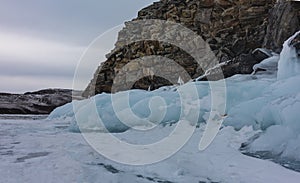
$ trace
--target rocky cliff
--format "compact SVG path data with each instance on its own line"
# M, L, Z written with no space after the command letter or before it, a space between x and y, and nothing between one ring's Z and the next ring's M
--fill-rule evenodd
M209 79L215 80L231 76L235 74L247 74L252 72L252 66L270 55L255 49L263 47L277 52L280 51L283 41L300 29L300 3L281 0L205 0L162 0L139 11L137 18L129 22L125 23L125 27L119 33L117 42L112 52L107 55L107 59L97 70L92 80L85 91L83 96L89 96L104 92L115 92L132 88L149 89L153 89L176 82L180 72L172 67L168 70L169 63L161 58L166 58L175 62L186 71L189 77L182 76L184 81L201 76L209 69L218 63L224 63L216 73L212 73ZM207 59L199 63L189 51L193 53L200 52L199 45L189 48L188 51L177 45L172 44L172 39L176 40L180 40L184 37L189 37L189 34L185 34L176 29L158 28L151 23L140 25L135 25L135 22L153 19L164 20L171 22L178 23L191 30L202 38L207 44L217 60L217 62ZM142 62L132 62L133 60L154 55L164 63L153 69L153 61L151 59L146 59ZM162 77L154 73L158 70L167 74L168 77ZM168 43L159 40L166 40L159 38L172 37ZM194 40L190 40L187 44L192 45ZM144 76L136 79L130 76L140 76ZM207 52L203 52L203 57L205 57ZM126 66L131 62L130 66Z

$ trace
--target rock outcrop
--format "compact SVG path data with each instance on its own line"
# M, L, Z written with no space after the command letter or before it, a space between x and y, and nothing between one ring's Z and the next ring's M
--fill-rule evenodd
M154 39L148 40L149 34L155 38L167 36L173 36L174 39L180 40L182 36L189 37L175 30L170 30L166 29L163 34L155 29L151 23L141 26L134 26L136 21L156 19L179 23L199 35L208 44L218 63L226 63L215 73L208 79L213 80L221 79L223 77L229 77L235 74L248 74L252 72L253 65L260 62L268 56L254 49L264 47L274 51L280 51L283 41L300 29L299 25L300 3L281 0L238 0L162 0L139 11L137 18L130 22L125 23L125 27L120 31L117 42L112 52L107 55L107 59L97 70L92 80L83 94L85 96L90 96L104 92L115 92L132 88L149 89L154 89L166 85L172 84L178 77L178 71L170 69L167 73L170 77L167 79L156 75L151 71L151 67L145 69L145 66L139 62L132 64L124 71L124 67L133 60L152 55L164 57L174 61L187 71L190 78L196 78L206 73L204 72L217 64L208 60L198 63L195 58L181 48L176 45ZM143 72L148 72L147 76L136 80L127 76L129 72L131 76L136 76ZM166 72L165 69L169 66L162 64L161 68L157 68L162 72ZM121 87L115 87L112 91L112 87L117 80ZM187 81L187 77L182 80Z
M283 43L286 40L296 32L300 29L300 2L294 1L279 0L275 5L273 9L271 10L268 23L267 32L264 42L263 47L267 48L279 53L281 51Z
M42 90L34 92L29 92L22 94L18 94L0 93L0 114L48 114L56 108L72 101L72 90L62 89L45 89L47 90Z

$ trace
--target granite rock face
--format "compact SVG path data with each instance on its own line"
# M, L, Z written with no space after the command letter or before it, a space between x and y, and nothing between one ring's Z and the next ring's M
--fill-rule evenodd
M107 59L97 70L93 78L83 94L85 96L90 96L104 92L115 92L134 88L145 89L155 89L161 86L174 84L179 76L185 81L196 78L202 75L209 69L220 63L227 62L208 80L216 80L225 77L229 77L235 74L248 74L252 72L252 66L261 61L268 56L254 50L258 48L264 47L274 51L280 51L283 41L300 29L299 25L300 3L281 0L235 0L162 0L139 11L137 19L125 23L125 27L119 32L118 39L112 52L107 55ZM135 25L137 21L153 20L151 19L165 20L169 22L178 23L200 36L205 41L205 45L195 45L187 50L177 45L172 44L172 40L180 40L184 39L188 40L187 45L193 45L193 40L186 39L192 34L176 29L169 29L165 27L153 26L152 22L139 25ZM132 60L136 60L144 57L155 56L162 62L171 59L189 75L184 75L182 71L177 70L172 67L168 70L168 63L161 63L158 67L153 66L151 59L147 59L129 64ZM202 48L205 49L208 44L209 51L203 51L203 57L212 53L211 59L205 59L200 62L193 55L193 53L200 52ZM164 73L163 77L155 74L157 73ZM168 43L160 40L170 40Z

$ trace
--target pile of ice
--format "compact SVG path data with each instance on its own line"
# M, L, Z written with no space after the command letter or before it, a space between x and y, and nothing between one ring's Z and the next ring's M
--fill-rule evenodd
M248 146L248 151L252 152L267 151L275 155L300 160L300 87L299 83L300 79L300 59L297 54L295 48L289 44L294 37L300 33L298 32L284 43L284 47L280 56L276 55L255 66L255 68L262 68L267 71L258 71L255 75L237 75L225 80L226 87L214 88L214 93L226 94L226 108L223 115L227 116L223 124L226 126L233 126L237 131L246 126L251 126L256 130L261 130L262 134ZM198 82L190 82L181 86L163 87L155 91L133 90L111 94L103 93L82 101L77 101L58 108L50 114L49 119L67 119L71 121L70 131L98 131L123 132L132 127L146 127L159 124L166 125L178 122L183 117L187 118L191 125L196 125L207 122L212 107L211 102L212 94L211 87L212 82L200 81ZM189 95L188 91L195 89L196 94ZM184 95L182 95L181 91L187 91ZM278 64L278 75L277 72L277 62ZM80 120L80 125L76 124Z
M300 79L300 60L295 47L291 46L290 42L297 36L299 36L300 32L298 32L284 43L283 49L280 55L280 59L278 63L278 67L277 80L268 86L262 93L262 95L258 95L255 99L243 102L231 109L226 120L225 124L231 125L236 127L237 122L239 127L246 125L252 125L264 131L258 139L251 143L248 150L252 152L270 152L274 156L280 156L292 160L300 161L300 152L299 154L300 146L300 87L299 83Z

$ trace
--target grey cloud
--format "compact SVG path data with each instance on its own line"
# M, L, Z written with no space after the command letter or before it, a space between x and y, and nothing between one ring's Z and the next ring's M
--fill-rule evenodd
M64 77L73 78L74 73L76 65L69 65L64 67L60 65L56 65L49 63L31 63L33 62L26 63L22 63L22 61L1 61L0 59L0 75L3 76L29 76L42 77L46 76L48 77L50 76L54 78L59 77Z
M94 0L53 0L49 1L43 0L27 0L25 1L6 1L1 3L0 10L0 26L5 29L16 31L23 31L34 34L41 34L50 38L62 41L69 41L81 44L85 44L90 41L98 35L108 29L117 25L121 24L125 21L131 19L137 15L137 11L148 4L152 3L155 0L137 0L133 1L115 0L104 1Z
M108 29L120 24L136 16L138 10L155 1L153 0L85 0L28 0L24 1L5 1L1 2L0 11L0 35L10 35L4 38L9 45L5 45L5 41L0 42L0 91L20 91L33 90L48 87L70 87L71 85L76 64L82 52L89 44L93 40ZM22 39L18 39L19 34ZM82 86L87 85L83 82ZM103 60L99 59L99 63Z

